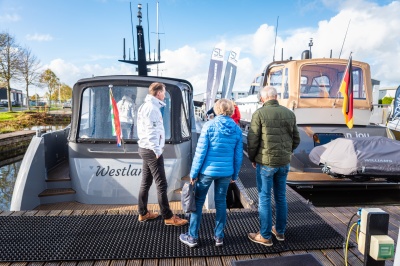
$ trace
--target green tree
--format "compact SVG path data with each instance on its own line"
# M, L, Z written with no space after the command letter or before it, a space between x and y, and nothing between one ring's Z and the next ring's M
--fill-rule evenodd
M39 78L40 83L47 85L48 89L48 94L46 93L49 103L49 107L51 107L52 93L58 88L59 84L59 79L54 72L50 69L46 69L40 76L40 80Z
M22 59L22 50L17 44L14 38L7 33L2 32L4 33L0 33L0 81L5 84L7 90L8 108L9 111L12 111L11 96L11 79L19 80L21 71Z
M62 85L61 83L60 92L60 100L64 102L72 98L72 88L69 86L63 83Z
M40 62L35 55L32 54L30 49L26 48L23 50L22 57L22 62L21 71L22 77L25 83L26 92L27 96L27 100L29 97L29 85L36 85L39 81L40 75L39 70L40 66ZM30 111L30 105L29 100L27 102L28 111L29 109Z

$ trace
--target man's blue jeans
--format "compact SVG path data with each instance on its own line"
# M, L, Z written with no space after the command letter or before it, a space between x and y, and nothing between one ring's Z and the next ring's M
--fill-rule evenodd
M271 239L272 221L271 194L271 190L273 187L274 193L276 219L276 225L275 225L277 233L284 234L285 232L287 221L287 212L286 189L286 182L288 173L290 168L290 164L278 167L271 167L259 164L257 164L256 168L257 188L259 196L259 203L258 207L260 224L260 234L266 239Z
M196 212L191 213L190 221L189 234L192 238L198 239L198 234L201 222L202 214L202 210L206 197L209 187L214 180L215 197L216 217L216 223L214 231L215 236L219 238L224 238L224 229L226 222L226 200L227 190L231 180L231 176L225 177L214 177L200 174L196 184L195 201L196 199Z

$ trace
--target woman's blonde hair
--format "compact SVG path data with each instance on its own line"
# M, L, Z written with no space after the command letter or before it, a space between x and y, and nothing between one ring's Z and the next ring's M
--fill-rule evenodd
M221 115L230 116L232 115L234 111L234 107L232 101L231 101L227 99L221 99L217 101L214 106L214 111L217 115Z

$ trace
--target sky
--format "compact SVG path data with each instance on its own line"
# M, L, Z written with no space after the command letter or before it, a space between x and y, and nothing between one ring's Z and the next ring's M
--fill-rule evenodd
M300 59L302 51L308 49L309 39L313 38L312 57L329 57L332 49L332 57L348 58L351 51L354 60L370 63L372 78L381 81L380 87L398 86L400 82L400 1L380 0L282 0L278 1L262 0L157 0L140 1L118 0L0 0L0 32L6 32L13 36L19 45L29 49L39 59L43 70L49 68L59 77L60 81L72 87L79 79L88 77L121 74L125 75L136 74L136 66L119 62L123 55L123 38L126 38L126 56L133 58L133 49L130 4L132 8L134 34L136 34L138 3L142 4L143 24L146 40L146 50L147 58L149 46L153 59L159 37L161 45L161 59L166 63L159 65L158 75L186 79L192 83L195 94L205 92L212 49L218 44L224 45L226 50L224 66L231 49L236 48L241 49L233 91L248 91L251 81L273 58L275 49L275 59ZM11 82L13 88L25 88L15 81ZM37 92L41 94L45 92L46 88L37 88ZM157 75L156 66L148 75ZM157 2L158 4L158 28L157 32Z

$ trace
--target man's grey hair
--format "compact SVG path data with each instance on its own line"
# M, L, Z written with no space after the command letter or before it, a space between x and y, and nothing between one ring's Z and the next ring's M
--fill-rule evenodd
M266 86L261 90L260 95L264 98L272 98L277 96L277 92L275 88L272 86Z

